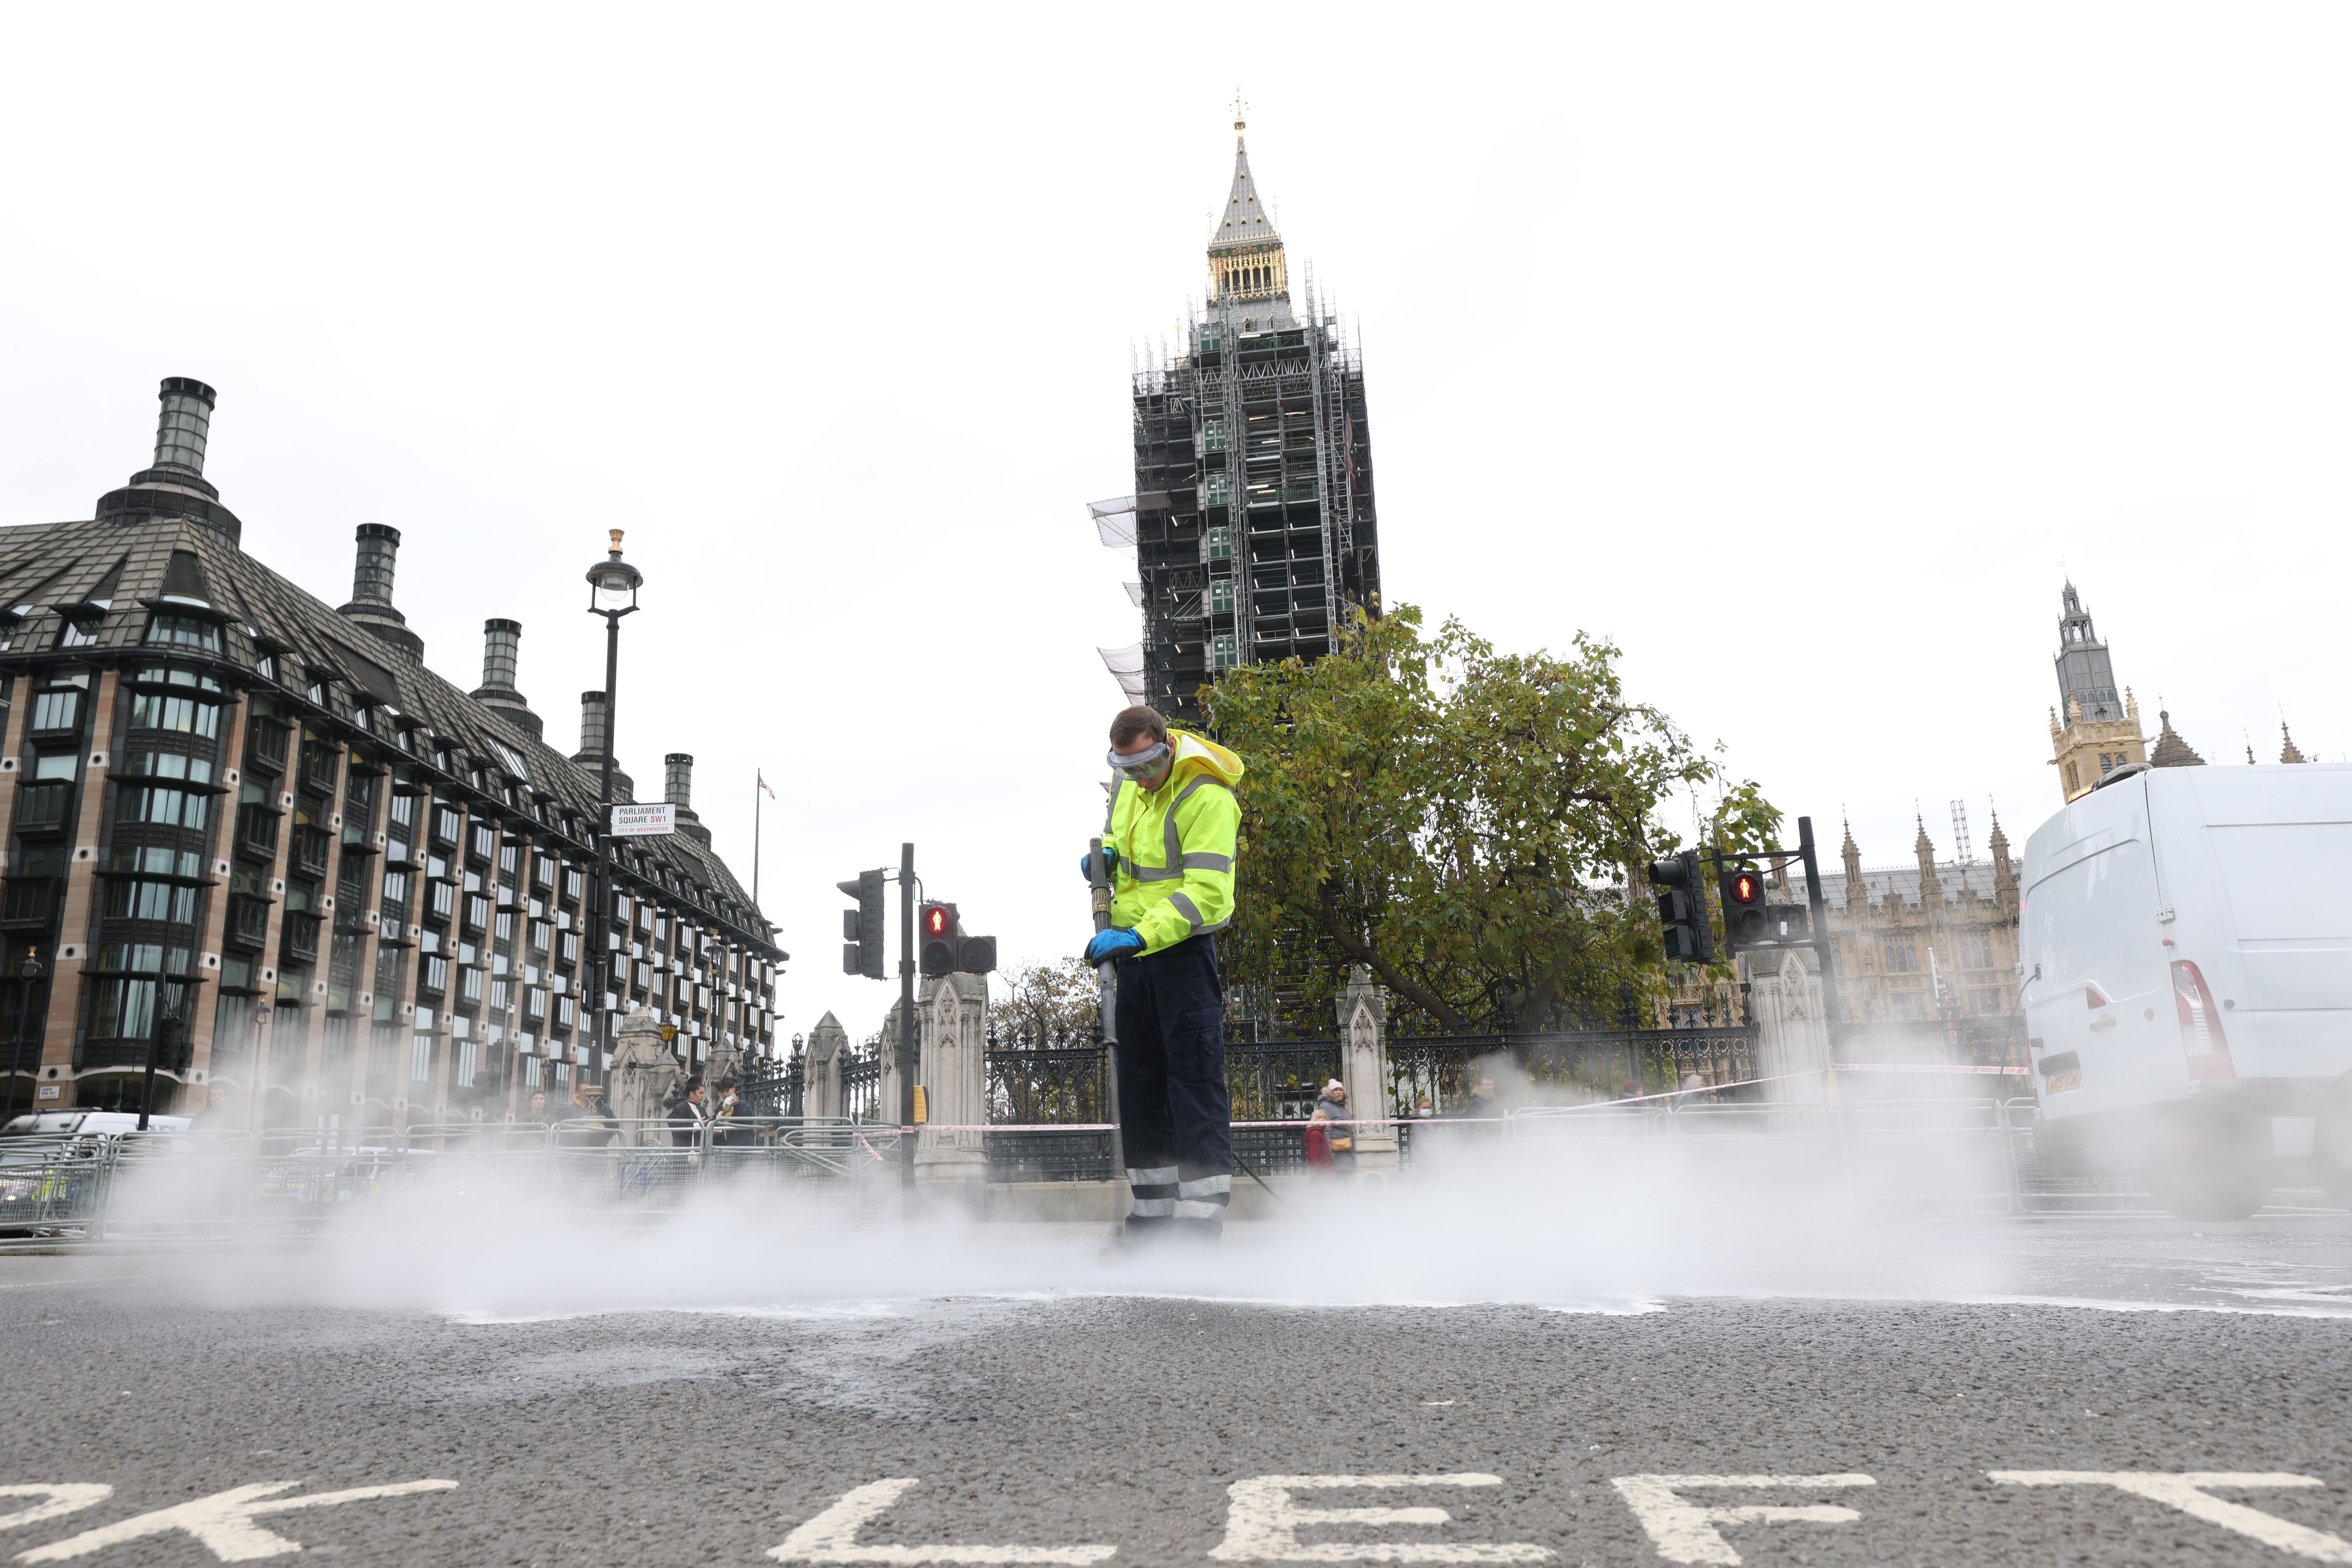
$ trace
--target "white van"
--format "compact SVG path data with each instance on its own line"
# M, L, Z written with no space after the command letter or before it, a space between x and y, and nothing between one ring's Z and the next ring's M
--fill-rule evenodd
M2021 993L2043 1121L2036 1141L2045 1163L2060 1170L2139 1174L2164 1206L2187 1218L2242 1218L2261 1205L2281 1175L2281 1160L2310 1160L2338 1202L2352 1200L2352 764L2126 768L2037 828L2025 847L2021 935Z

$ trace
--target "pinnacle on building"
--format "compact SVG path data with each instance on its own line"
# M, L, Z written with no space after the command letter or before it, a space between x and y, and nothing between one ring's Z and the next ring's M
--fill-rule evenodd
M1136 546L1139 581L1129 588L1143 612L1143 639L1136 647L1103 652L1129 695L1184 723L1203 722L1197 693L1221 671L1242 664L1321 657L1357 608L1379 612L1377 539L1364 384L1360 358L1310 285L1295 292L1283 241L1257 194L1239 117L1230 198L1206 248L1207 296L1175 353L1134 376L1135 497L1094 508L1106 543Z
M2116 768L2150 762L2135 698L2126 688L2118 698L2110 650L2096 636L2091 616L2070 579L2063 585L2059 647L2054 662L2063 707L2051 710L2050 732L2063 797L2070 802L2088 792Z

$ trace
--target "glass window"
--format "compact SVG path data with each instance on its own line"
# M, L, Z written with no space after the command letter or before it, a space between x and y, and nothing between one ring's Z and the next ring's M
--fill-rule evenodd
M51 753L39 756L37 760L33 775L36 780L72 780L78 775L79 761L78 753Z
M217 739L219 710L218 704L200 702L189 698L142 691L133 693L131 720L131 729L162 729Z
M41 692L36 696L31 724L35 731L69 731L78 728L80 695L77 690Z
M117 820L123 823L148 823L201 830L209 819L210 796L174 788L123 785L119 789Z
M148 643L192 647L216 654L223 650L219 626L211 622L183 616L157 614L151 616L145 639ZM272 672L264 669L266 677Z
M150 979L108 979L98 984L96 1006L91 1027L92 1037L103 1039L146 1038L154 1025L157 983Z

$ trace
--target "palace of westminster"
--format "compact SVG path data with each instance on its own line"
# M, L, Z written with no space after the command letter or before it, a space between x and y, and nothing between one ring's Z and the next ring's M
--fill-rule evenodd
M1835 952L1840 1001L1850 1017L1863 1021L1957 1016L1969 1018L2015 1015L2020 915L2018 868L1996 815L1981 861L1973 855L1964 808L1955 802L1955 856L1941 861L1922 820L1915 840L1913 863L1867 868L1848 826L1841 848L1842 870L1822 872L1822 891ZM2061 703L2050 709L2050 735L2063 797L2072 802L2121 767L2204 766L2205 760L2173 730L2168 712L2159 712L2160 733L2151 742L2143 732L2138 704L2127 687L2118 692L2110 655L2071 580L2063 586L2056 671ZM1675 1003L1675 1022L1729 1001L1727 994L1703 1001L1688 991ZM2283 722L2281 763L2306 763ZM1800 876L1786 883L1796 901L1804 900Z

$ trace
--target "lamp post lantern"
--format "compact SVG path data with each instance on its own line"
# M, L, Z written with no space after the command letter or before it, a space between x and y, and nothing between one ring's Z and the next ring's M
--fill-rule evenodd
M44 976L45 971L37 957L37 951L29 948L18 969L19 993L19 1015L11 1050L11 1062L5 1099L5 1113L0 1113L0 1125L14 1118L17 1079L22 1070L22 1050L29 1026L29 1006L35 984Z
M592 591L588 612L604 616L607 623L607 650L604 691L604 750L600 760L600 806L595 840L595 891L591 932L593 971L598 984L595 1072L600 1079L612 1047L612 1008L602 1005L612 991L613 972L607 931L613 888L609 869L611 812L616 725L616 687L619 620L635 611L644 574L622 558L623 530L610 530L609 556L593 563L585 574Z

